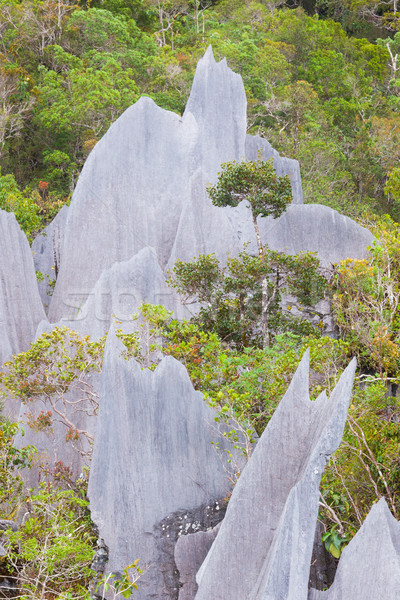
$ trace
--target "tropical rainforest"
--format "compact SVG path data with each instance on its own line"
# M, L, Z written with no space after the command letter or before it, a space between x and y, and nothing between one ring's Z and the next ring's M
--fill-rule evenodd
M0 209L13 212L30 241L70 199L84 161L113 121L143 94L151 97L162 108L183 113L197 63L210 43L216 58L226 57L229 66L242 76L247 94L249 132L266 137L281 154L300 161L305 202L325 204L369 227L377 239L367 260L348 260L336 266L322 284L314 256L289 261L266 251L262 274L246 254L232 260L225 270L211 257L200 257L190 267L177 263L170 282L183 296L195 298L203 307L192 321L178 323L165 309L142 306L142 316L154 341L152 349L175 356L186 365L194 385L219 412L219 419L233 419L237 426L229 435L238 441L237 430L246 435L245 453L251 453L251 441L263 432L306 347L311 348L311 393L314 398L323 388L331 389L352 355L358 356L359 369L343 443L327 467L321 486L320 516L325 546L336 558L363 522L373 502L384 495L395 517L400 518L400 402L397 395L400 373L400 21L396 0L384 2L369 0L260 0L81 0L0 0ZM13 522L22 505L35 515L8 536L10 551L0 562L1 575L18 580L19 598L78 598L87 596L96 539L85 497L86 476L75 482L64 464L56 472L43 474L44 485L35 491L24 491L20 473L34 461L35 448L16 449L12 443L19 426L2 417L0 431L0 518ZM50 404L54 395L67 390L83 372L100 369L104 340L96 344L60 330L40 338L27 352L13 358L0 376L1 389L24 403L38 395ZM323 336L323 325L283 318L278 295L271 311L268 339L259 340L261 290L248 313L240 312L240 300L249 296L249 291L277 266L310 274L313 291L330 295L337 338ZM128 357L133 356L146 368L154 368L152 356L141 348L138 336L124 337ZM140 571L135 563L120 582L112 584L115 596L134 593ZM39 429L51 427L51 410L30 425ZM307 285L303 278L296 290L303 304ZM63 375L59 381L53 379L55 354ZM64 346L73 344L75 360L70 358ZM66 443L78 434L71 425Z

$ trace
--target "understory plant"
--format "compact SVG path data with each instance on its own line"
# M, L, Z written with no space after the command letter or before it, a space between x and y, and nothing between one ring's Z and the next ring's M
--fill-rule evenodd
M6 562L8 573L8 578L14 581L19 598L26 600L42 600L52 598L70 600L89 599L88 585L94 574L91 565L94 556L96 539L88 508L88 503L81 491L63 490L48 483L43 483L38 491L26 497L25 513L17 531L8 531L5 536L7 549Z
M93 437L92 433L78 426L78 416L83 413L89 417L98 413L98 397L90 381L90 375L101 370L105 338L93 343L88 336L83 337L66 327L56 328L43 334L27 350L15 356L5 364L0 375L0 385L3 390L25 406L27 426L34 430L52 434L54 422L60 423L64 429L65 441L71 442L82 456L90 456Z

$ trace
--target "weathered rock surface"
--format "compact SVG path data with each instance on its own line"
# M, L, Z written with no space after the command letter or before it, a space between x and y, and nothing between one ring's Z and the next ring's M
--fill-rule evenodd
M49 283L56 279L60 268L65 226L68 213L68 206L64 205L53 220L35 239L32 244L32 252L35 266L35 270L40 272L44 276L43 280L38 283L39 291L45 309L47 309L51 298L52 289Z
M175 541L181 534L207 529L216 525L223 516L223 500L229 489L228 476L211 442L219 440L223 449L224 441L214 429L214 413L205 403L200 393L194 391L185 368L171 357L164 358L154 372L142 370L134 360L128 362L120 356L123 347L114 334L110 333L107 340L102 375L102 390L98 424L88 489L93 519L99 529L99 534L109 548L109 563L107 569L117 571L139 558L146 571L137 594L138 600L154 597L163 600L178 598L179 577L174 560Z
M109 268L116 262L128 260L146 245L154 248L162 270L178 258L189 259L201 253L216 252L223 260L228 252L234 253L242 248L238 230L241 226L229 211L214 207L206 193L206 184L215 181L221 162L234 159L240 160L246 156L246 145L252 155L259 145L273 155L278 171L291 173L297 202L302 202L298 162L282 158L258 137L252 144L246 137L246 98L241 78L228 68L225 61L216 64L210 47L198 65L191 94L183 117L159 108L148 98L142 98L117 120L90 154L82 171L69 209L60 271L50 309L50 317L54 322L63 316L69 318L76 313L70 301L78 295L85 297L90 293L104 269Z
M306 600L310 565L318 507L318 489L321 475L327 458L340 444L350 399L355 367L355 359L346 369L329 399L322 393L315 402L310 402L308 392L309 365L307 352L302 360L284 397L275 412L233 491L224 520L216 539L197 576L198 590L195 600Z
M27 238L20 228L13 214L0 210L0 365L16 353L26 350L34 338L38 323L45 318L44 310L40 299L32 257Z
M69 298L70 308L76 313L73 319L62 318L59 322L52 324L45 322L41 323L38 329L37 335L50 330L57 326L66 326L83 335L90 335L92 340L98 339L108 332L112 323L116 323L125 333L137 329L133 317L141 303L160 304L172 311L177 318L186 318L189 314L181 304L175 291L166 284L164 274L159 264L155 250L146 246L129 260L115 263L109 269L105 269L96 283L90 294L73 295Z
M197 591L196 574L207 555L220 527L220 523L217 526L209 530L180 536L175 544L174 555L176 566L179 573L179 581L180 585L179 600L193 600Z
M308 600L353 600L358 597L364 600L398 600L400 596L400 524L391 514L383 497L379 502L374 505L361 528L353 539L343 551L339 563L334 582L328 591L310 590Z
M262 233L271 249L290 254L308 251L317 252L322 265L327 266L349 258L363 259L367 256L367 248L373 244L374 237L369 230L359 225L351 219L326 206L315 204L308 204L304 205L291 205L283 215L277 219L267 218L262 220Z
M98 401L99 373L92 373L83 380L72 383L71 388L62 396L56 398L55 408L36 400L30 403L28 407L22 403L19 410L18 421L23 424L23 435L20 431L16 436L14 443L16 447L20 448L33 444L37 450L36 459L32 468L24 471L24 481L27 487L37 487L41 478L41 467L51 476L64 471L66 479L70 478L75 482L82 472L82 466L90 466L91 446L91 439L96 435L97 411L93 400ZM30 411L35 419L42 410L46 411L50 410L53 414L53 422L51 431L46 429L38 431L29 427L26 414ZM78 440L68 439L67 433L69 428L67 419L73 424L74 428L87 434L81 433ZM66 418L58 419L55 409L67 416Z

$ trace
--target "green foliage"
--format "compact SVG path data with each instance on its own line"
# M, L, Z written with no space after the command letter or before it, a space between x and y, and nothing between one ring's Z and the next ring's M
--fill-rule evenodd
M400 202L400 167L394 167L388 174L387 181L384 190L387 195L393 198L394 202Z
M172 312L159 305L157 306L146 303L143 303L139 308L139 312L134 314L131 318L137 322L137 330L130 333L124 333L121 329L116 331L116 335L122 342L126 348L126 350L123 355L126 360L133 358L144 368L154 369L157 365L160 354L160 341L168 322L171 320Z
M253 345L262 345L261 319L263 286L267 286L267 320L268 330L274 335L286 330L310 332L314 329L308 321L293 317L289 310L283 310L281 306L282 294L290 294L293 298L292 306L298 304L299 308L311 308L323 295L326 288L326 281L318 271L319 262L315 255L308 253L290 256L265 248L263 250L263 261L242 251L237 258L228 258L226 267L222 267L214 255L202 255L191 262L177 261L170 276L169 283L181 294L184 303L201 302L201 311L193 320L209 331L214 331L226 342L240 348Z
M15 436L21 429L20 424L12 423L0 416L0 479L1 483L0 488L0 519L12 519L21 502L23 490L23 482L20 473L22 469L30 468L36 449L32 446L28 446L18 449L13 446Z
M0 209L10 212L14 212L16 218L21 228L27 235L30 241L39 228L41 223L39 213L38 198L38 194L21 191L13 175L11 174L1 176L0 170Z
M75 600L89 598L88 585L94 574L90 566L94 556L95 540L88 509L88 502L78 493L70 490L64 491L49 484L42 484L38 492L28 498L28 514L16 532L8 531L7 536L8 553L6 559L10 577L16 580L19 590L19 598L36 600L38 598L68 598Z
M218 176L218 181L216 185L206 188L214 206L236 206L243 200L247 200L254 219L260 216L267 216L271 215L275 218L283 213L292 199L290 183L288 176L281 177L277 176L273 167L272 161L264 161L260 159L254 161L231 162L222 164L222 169Z
M166 308L144 304L140 307L139 314L143 324L148 322L144 329L148 328L159 342L149 353L146 349L146 335L142 346L140 337L135 334L118 334L129 350L132 340L136 351L130 355L135 357L137 352L142 357L139 362L147 368L154 368L152 361L155 349L165 355L171 355L185 365L195 389L202 391L213 405L223 409L223 413L230 411L236 420L248 423L261 434L286 389L302 355L307 347L310 347L311 365L313 372L311 380L311 394L314 398L326 387L331 390L338 373L346 366L348 358L348 343L326 337L303 337L290 333L278 335L273 345L267 349L245 348L238 350L229 346L214 332L205 330L193 321L179 321L172 319ZM155 356L155 362L159 362L159 356Z
M375 233L379 239L370 250L371 258L362 260L348 259L340 264L334 284L333 312L342 334L351 344L353 352L358 355L363 366L378 372L380 377L399 376L400 360L400 316L399 312L400 292L400 272L398 267L400 254L399 233L399 225L387 217L376 222Z
M81 453L85 453L81 443L83 437L91 444L93 437L89 432L79 429L76 424L76 412L82 411L88 414L96 414L98 406L97 398L87 381L89 374L101 370L105 338L97 342L90 342L89 336L83 337L63 326L43 334L31 345L30 349L15 356L5 364L4 370L0 375L0 384L4 393L8 393L27 406L27 423L32 429L52 433L53 422L58 421L66 428L65 440L74 443ZM67 393L72 390L76 391L73 399Z

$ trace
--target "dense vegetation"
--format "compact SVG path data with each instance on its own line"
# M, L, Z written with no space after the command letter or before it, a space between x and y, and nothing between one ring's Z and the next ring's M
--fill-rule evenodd
M142 307L142 322L148 346L142 347L143 336L122 336L128 357L133 356L146 368L153 368L162 353L175 356L185 364L195 385L219 411L219 419L231 418L236 424L230 437L246 440L243 451L249 455L254 432L261 434L286 387L306 346L311 348L311 394L314 398L324 387L330 390L351 356L357 354L360 367L343 443L328 467L321 486L321 513L327 546L335 556L360 526L373 502L384 495L394 515L400 515L398 454L400 450L400 405L395 393L400 377L400 229L400 108L397 54L400 48L400 25L396 1L383 5L373 0L304 0L299 7L295 2L234 0L97 0L73 3L67 0L0 0L0 208L13 212L30 239L68 202L86 157L112 122L143 93L153 98L161 107L183 113L197 61L211 42L216 58L226 57L231 68L243 75L248 101L249 130L267 137L279 151L300 161L306 201L327 204L366 223L379 239L368 260L349 260L337 266L328 287L340 339L322 337L319 329L281 314L278 289L268 312L268 336L262 334L262 283L267 276L273 293L273 273L288 273L304 306L323 291L314 256L284 257L262 246L263 261L244 253L223 268L213 256L201 257L190 268L179 262L170 278L182 295L204 301L203 309L192 322L175 322L164 308ZM10 556L0 564L1 574L18 578L26 598L83 598L94 573L89 569L96 544L85 501L85 481L73 481L67 464L41 475L47 483L30 497L23 491L20 472L36 460L34 447L16 450L12 443L19 427L3 419L0 423L0 518L15 518L23 512L33 515L10 538ZM104 339L97 345L63 329L41 337L29 350L13 360L1 377L0 385L29 407L33 397L42 400L43 410L30 416L30 426L51 433L56 399L66 404L66 390L80 383L88 371L100 369ZM57 417L65 427L65 442L77 445L86 436L86 453L91 440L61 413ZM114 590L116 595L132 591L139 572L135 563ZM96 410L96 398L91 398L91 410Z
M48 0L1 0L0 61L1 100L0 117L0 206L15 211L27 232L36 231L71 194L86 156L115 119L142 94L150 95L163 108L183 112L197 62L210 42L218 59L226 55L229 65L243 76L248 99L249 128L266 136L279 151L300 161L306 201L325 203L356 216L367 207L397 216L400 195L398 138L400 133L397 52L400 44L397 13L387 5L387 13L369 0L346 3L317 0L312 17L301 8L279 8L272 2L181 0L107 0L85 4ZM377 43L349 35L345 31L375 34L370 22L381 26ZM320 17L337 18L342 24Z

